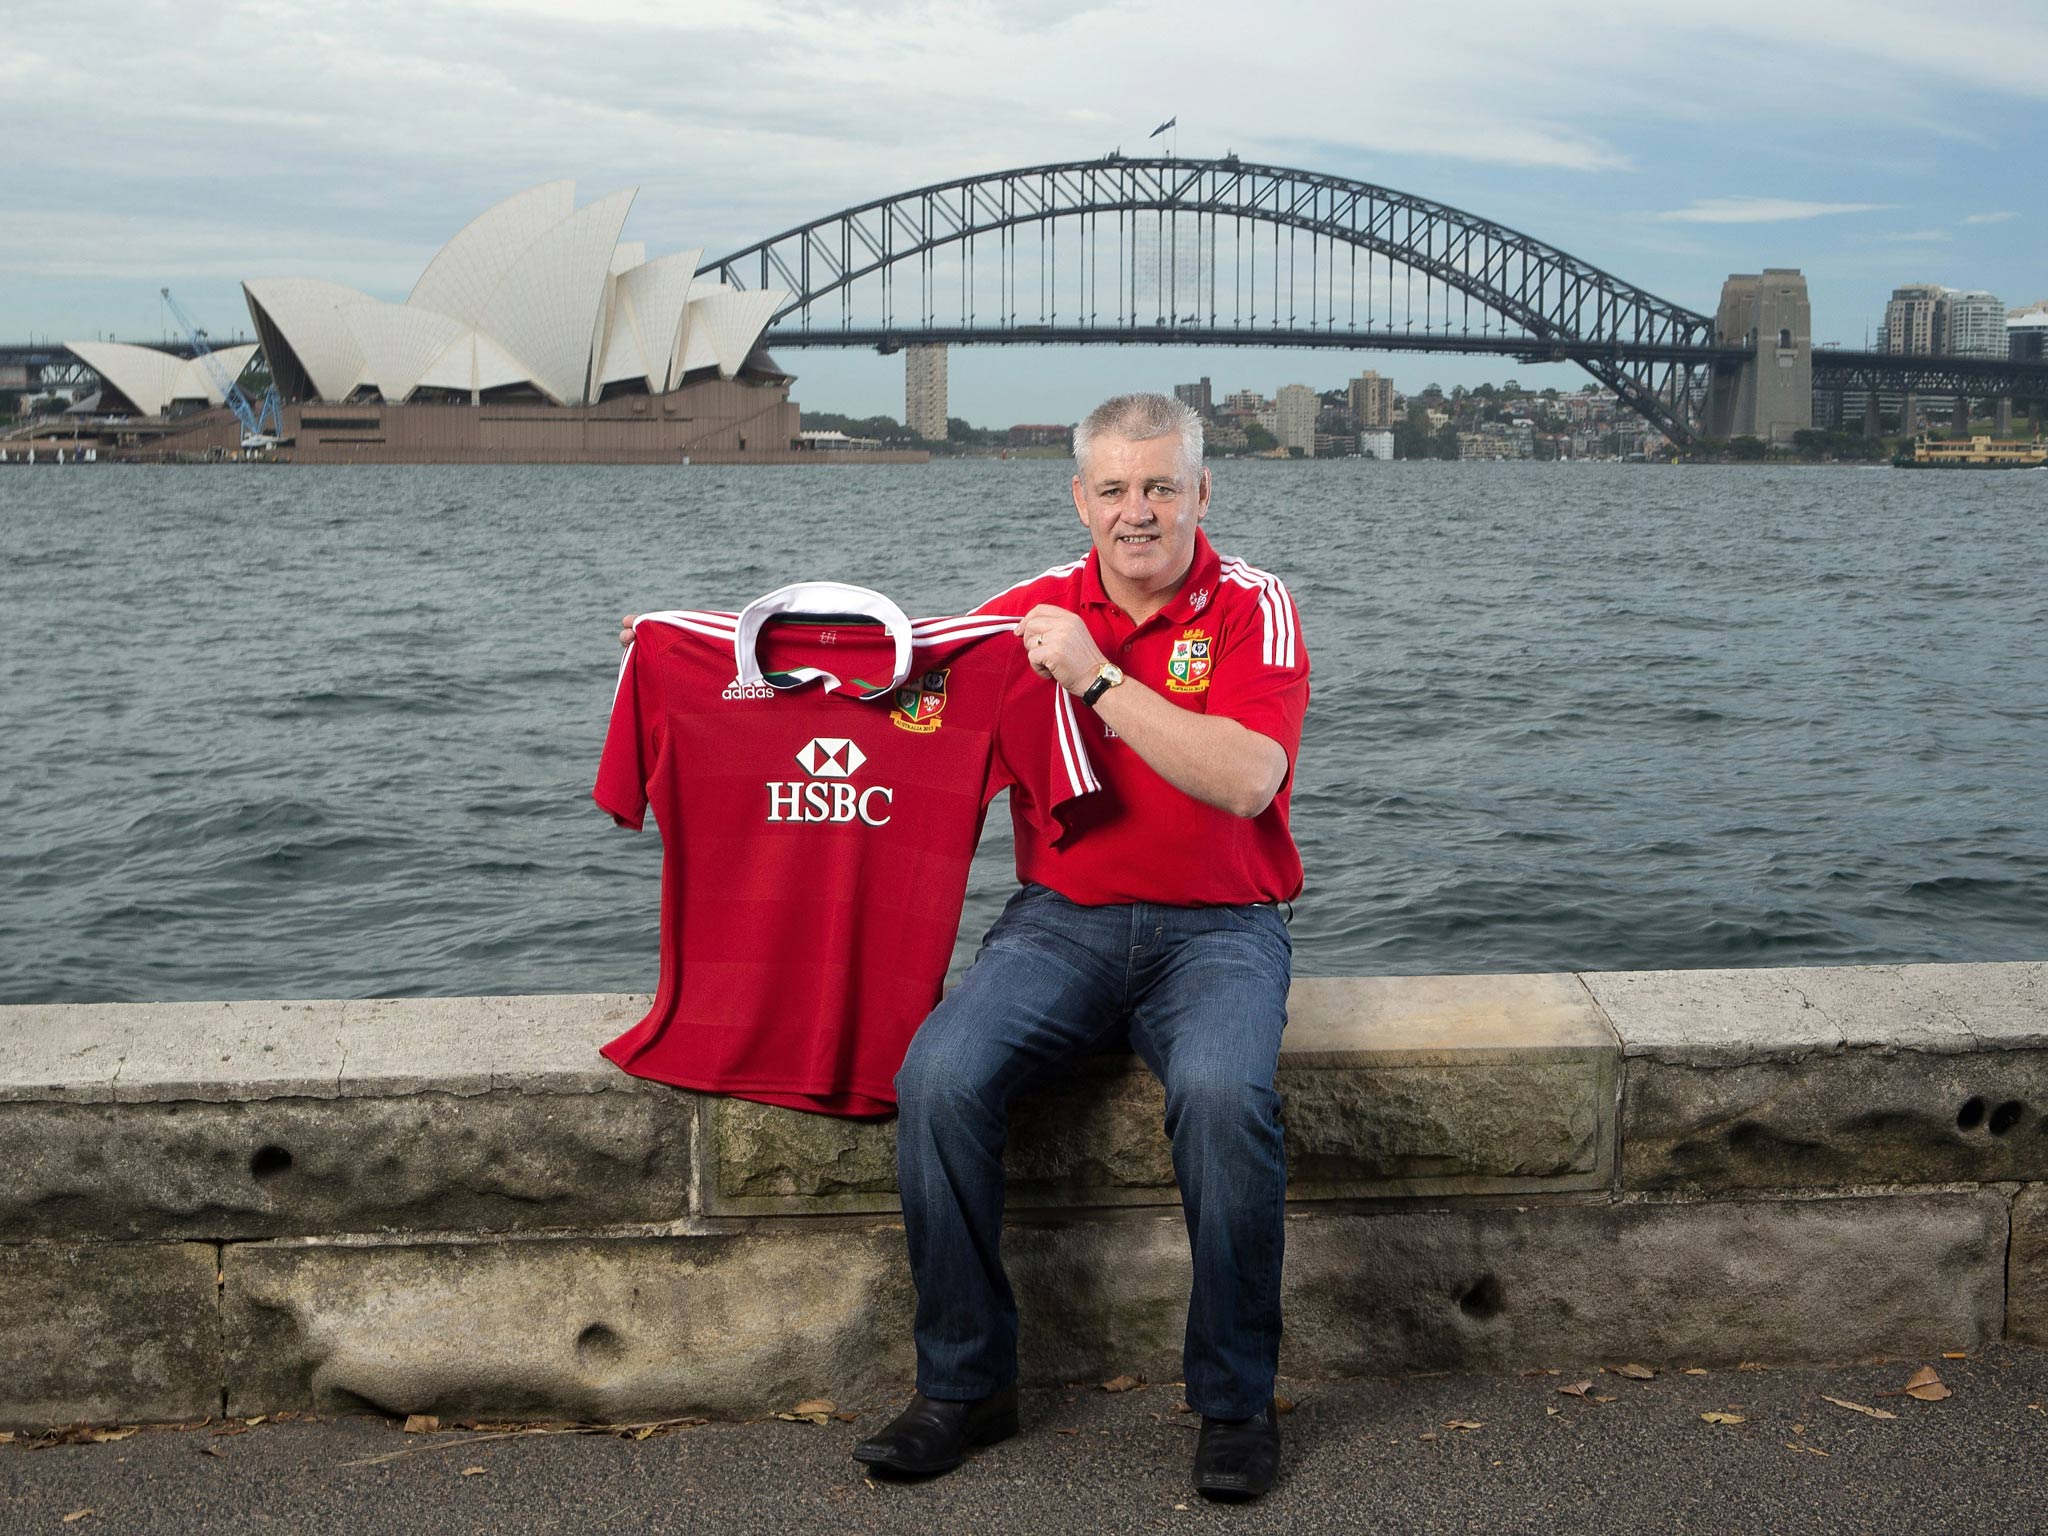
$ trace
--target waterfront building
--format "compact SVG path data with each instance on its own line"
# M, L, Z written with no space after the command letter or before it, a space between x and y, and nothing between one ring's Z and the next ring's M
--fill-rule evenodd
M2009 311L2006 320L2006 329L2008 356L2015 361L2048 362L2048 300L2040 300L2031 305Z
M1315 390L1304 384L1291 384L1280 387L1274 399L1272 431L1280 447L1291 452L1298 449L1305 455L1313 454L1315 445L1316 421L1320 408L1320 400Z
M1985 291L1949 292L1944 297L1945 317L1943 325L1944 350L1952 355L1992 358L2007 357L2007 322L2005 306L1997 296Z
M1172 388L1175 398L1195 411L1206 421L1214 415L1214 409L1211 379L1205 376L1195 383L1177 384Z
M1068 426L1061 424L1017 424L1008 429L1008 444L1012 447L1051 447L1064 448L1068 446L1071 430Z
M1937 284L1913 284L1895 288L1885 310L1882 350L1889 353L1936 353L1943 350L1942 322L1945 317L1943 300L1948 290Z
M1239 390L1226 397L1223 403L1222 410L1241 416L1255 416L1268 407L1269 403L1257 390Z
M116 342L70 342L65 347L99 375L102 384L90 407L92 415L159 417L224 405L224 394L201 359L189 359L155 348ZM258 350L255 344L219 348L212 354L228 378L238 379Z
M906 372L906 425L914 437L927 441L943 441L947 436L948 409L947 388L947 348L943 345L913 345L905 348Z
M1362 430L1374 430L1390 428L1393 422L1394 402L1393 382L1372 371L1366 371L1347 385L1347 404Z
M1370 459L1386 461L1394 459L1394 433L1389 429L1361 431L1357 438L1357 449L1361 456Z

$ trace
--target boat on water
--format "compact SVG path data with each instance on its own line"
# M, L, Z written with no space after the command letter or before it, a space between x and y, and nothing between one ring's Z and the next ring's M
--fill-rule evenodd
M1931 439L1924 436L1915 438L1911 452L1898 455L1892 459L1893 466L1901 468L2032 469L2048 466L2048 443L2041 440L2005 440L1979 435L1964 439Z

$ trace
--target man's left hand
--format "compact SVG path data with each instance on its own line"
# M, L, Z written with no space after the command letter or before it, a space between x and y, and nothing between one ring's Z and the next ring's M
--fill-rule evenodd
M1028 612L1013 631L1021 638L1034 672L1077 694L1085 692L1106 660L1078 613L1043 603Z

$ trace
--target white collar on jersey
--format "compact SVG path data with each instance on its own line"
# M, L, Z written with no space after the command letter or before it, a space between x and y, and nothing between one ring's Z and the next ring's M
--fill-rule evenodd
M882 594L863 587L828 581L808 581L789 584L757 598L738 613L734 638L738 681L741 686L766 682L755 651L759 633L768 619L779 614L846 614L870 617L882 621L894 643L894 673L887 685L869 689L862 697L875 698L892 692L908 677L911 667L912 641L910 621L899 606ZM820 677L834 690L842 686L838 677L817 667L776 675L782 686L792 686Z

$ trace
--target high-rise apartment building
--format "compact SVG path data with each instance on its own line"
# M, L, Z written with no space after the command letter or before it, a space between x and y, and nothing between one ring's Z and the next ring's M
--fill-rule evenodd
M2007 326L2005 306L1997 296L1983 291L1951 292L1944 295L1945 318L1943 328L1945 341L1943 350L1954 355L2002 359L2007 356Z
M943 441L947 435L948 411L947 386L947 348L943 345L914 345L905 348L906 374L906 426L916 438L928 441Z
M1320 402L1316 391L1307 385L1291 384L1280 387L1274 398L1274 425L1272 429L1279 446L1290 451L1298 448L1305 457L1314 453L1315 431Z
M1394 382L1372 371L1367 371L1347 385L1347 403L1361 430L1373 431L1392 427Z
M1886 308L1883 350L1890 353L1910 353L1931 354L1944 350L1943 322L1946 317L1943 300L1948 291L1937 284L1914 284L1896 288Z
M1211 381L1208 376L1203 376L1198 383L1176 384L1173 389L1174 397L1194 410L1206 421L1213 415L1213 397Z

